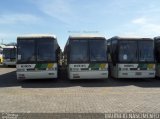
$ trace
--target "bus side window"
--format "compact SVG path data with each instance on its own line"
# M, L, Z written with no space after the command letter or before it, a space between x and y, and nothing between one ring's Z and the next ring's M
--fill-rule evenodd
M156 61L159 62L160 60L160 46L158 45L156 45L155 50L156 48L155 53Z
M108 62L111 62L112 61L111 54L111 45L108 45L107 48L108 60Z
M66 67L68 63L67 57L68 59L67 55L68 57L68 46L66 46L63 53L63 62Z
M112 50L111 57L113 65L116 65L117 57L117 46L114 42L114 44L112 44Z
M57 47L56 52L56 59L59 63L60 55L60 47Z

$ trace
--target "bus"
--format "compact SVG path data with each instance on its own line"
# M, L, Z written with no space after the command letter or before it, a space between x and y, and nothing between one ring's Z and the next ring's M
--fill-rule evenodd
M71 80L78 79L104 79L108 78L108 71L107 52L107 47L106 42L107 44L105 37L99 36L85 36L80 35L78 36L69 36L69 37L64 49L64 64L66 68L65 68L67 72L67 78Z
M56 36L48 35L28 35L26 36L21 36L17 37L17 66L16 64L17 72L17 78L18 80L25 79L57 79L58 77L58 69L59 63L58 65L59 60L60 48L58 44Z
M2 56L3 49L0 49L0 64L2 64L3 60L3 54Z
M5 46L6 45L0 44L0 64L4 63L3 62L3 49Z
M111 38L107 41L108 50L108 54L109 70L110 75L115 78L154 78L155 76L155 67L154 48L154 43L153 39L149 38L136 38L120 37L116 36Z
M8 66L16 66L16 48L17 50L16 46L5 46L3 49L3 65Z
M154 38L155 48L155 52L156 66L156 77L160 77L160 36L158 36Z

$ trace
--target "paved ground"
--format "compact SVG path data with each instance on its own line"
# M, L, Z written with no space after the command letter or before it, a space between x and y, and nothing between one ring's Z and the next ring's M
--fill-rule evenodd
M71 82L67 80L62 79L58 81L48 80L31 80L19 82L16 79L15 68L2 68L1 66L0 71L0 112L29 112L40 113L45 112L43 113L49 112L48 113L52 112L57 113L98 113L121 112L149 112L160 113L160 80L155 79L151 80L139 79L123 79L119 80L115 79L110 79L105 81L101 80L89 80L85 81L83 80L79 80Z

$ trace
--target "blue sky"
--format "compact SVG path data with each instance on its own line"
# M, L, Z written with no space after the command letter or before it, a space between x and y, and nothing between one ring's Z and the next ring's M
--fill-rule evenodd
M27 34L55 34L62 49L63 49L69 35L76 34L96 34L106 36L104 37L109 38L116 35L121 36L128 36L133 37L131 36L144 37L154 37L160 35L160 4L159 0L91 0L46 0L3 0L0 4L0 42L3 38L3 43L15 42L17 36Z

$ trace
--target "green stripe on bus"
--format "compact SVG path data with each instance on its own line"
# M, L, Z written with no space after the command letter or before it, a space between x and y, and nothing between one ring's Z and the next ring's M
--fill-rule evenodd
M140 68L142 70L153 69L154 68L154 64L138 64L138 67L136 68Z
M100 64L89 64L89 68L99 68L100 66Z
M106 65L105 63L97 63L93 64L94 63L90 64L89 63L89 68L92 70L99 70L99 68L104 69L105 69Z
M49 64L36 64L35 68L40 69L46 69L48 65Z
M138 64L138 68L147 69L147 64Z

